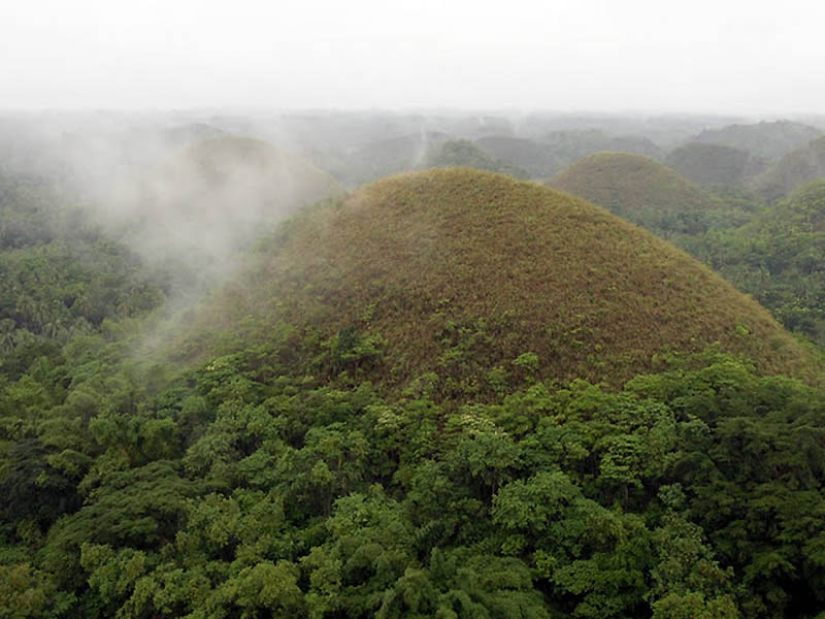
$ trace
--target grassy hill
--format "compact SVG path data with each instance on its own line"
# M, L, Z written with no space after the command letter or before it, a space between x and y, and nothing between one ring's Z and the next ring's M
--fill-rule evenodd
M670 152L665 159L666 165L681 175L693 182L705 187L736 186L743 184L745 180L759 173L765 167L760 162L753 159L748 152L728 146L710 143L690 142Z
M582 197L608 209L618 215L661 234L684 233L693 234L704 230L727 217L731 208L666 166L646 157L624 153L613 153L607 152L589 156L572 165L550 181L551 185Z
M199 358L254 342L279 340L279 354L293 371L334 376L346 370L371 376L375 381L404 385L428 375L451 399L488 390L497 373L528 372L547 378L570 379L578 376L615 384L651 367L651 356L664 351L698 351L718 341L723 349L753 357L761 372L805 373L807 356L764 309L690 257L652 235L583 200L535 184L468 169L455 168L399 175L365 186L341 201L293 218L259 254L256 262L202 309L188 336L174 346L177 356Z
M825 176L825 137L821 137L786 155L767 170L753 182L756 190L770 200L776 200L786 196L798 187L817 178Z
M734 124L719 129L703 131L694 139L699 142L716 144L728 146L751 153L754 157L760 157L769 160L775 160L817 138L822 136L822 132L813 127L792 121L783 120L772 122L760 122L756 124Z

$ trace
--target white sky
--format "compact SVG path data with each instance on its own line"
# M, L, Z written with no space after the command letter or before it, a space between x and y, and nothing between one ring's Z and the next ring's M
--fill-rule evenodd
M561 111L650 111L760 114L825 113L825 3L820 0L692 0L547 0L415 0L269 0L0 0L0 108L131 108L239 107L274 108L401 108L422 107L543 109Z

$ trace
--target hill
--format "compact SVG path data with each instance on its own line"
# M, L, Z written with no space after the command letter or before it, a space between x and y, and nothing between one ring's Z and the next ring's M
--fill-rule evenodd
M718 144L697 142L690 142L670 152L665 159L665 164L684 177L693 182L705 187L736 186L743 184L745 180L758 174L764 166L758 161L753 160L748 152L731 147Z
M531 178L543 178L547 176L549 170L561 170L565 164L556 153L546 145L542 145L533 140L507 136L489 136L478 139L475 143L486 152L496 158L510 163L526 171Z
M582 159L562 172L550 181L551 185L582 197L608 209L618 215L661 234L683 233L694 234L703 231L731 209L720 200L713 197L694 184L667 167L646 157L624 153L599 153Z
M822 132L813 127L799 123L785 120L771 122L763 121L756 124L734 124L719 129L703 131L694 139L699 142L724 145L748 152L754 156L770 160L775 160L817 138L822 136Z
M467 140L450 140L432 148L427 152L420 166L425 169L430 168L456 167L461 166L481 170L504 173L517 178L527 178L527 172L509 163L495 159L477 145Z
M614 137L599 129L578 129L555 131L545 134L538 141L541 147L551 153L557 158L561 165L544 171L543 177L546 178L560 171L565 167L585 157L600 152L625 152L657 158L661 153L660 149L648 139L643 137L629 136Z
M202 311L189 336L175 346L176 354L191 357L213 354L220 341L243 347L242 331L252 341L272 340L272 333L289 334L281 354L290 357L293 371L336 375L342 371L369 372L376 381L403 385L429 374L452 398L489 389L486 378L495 367L510 368L516 359L544 378L585 377L614 384L650 367L652 356L663 351L698 351L718 341L724 349L754 357L761 372L799 372L806 364L805 355L764 309L682 252L586 201L538 185L467 169L449 169L405 174L368 185L341 201L292 220L258 257L257 266L233 278L232 283ZM216 337L218 327L228 334Z
M350 152L346 158L341 175L349 184L356 185L375 180L384 176L414 169L420 166L427 152L450 139L450 135L440 132L422 132L372 141Z
M797 187L817 178L825 176L825 137L821 137L808 143L804 146L787 154L754 181L754 188L769 200L777 200L787 195Z

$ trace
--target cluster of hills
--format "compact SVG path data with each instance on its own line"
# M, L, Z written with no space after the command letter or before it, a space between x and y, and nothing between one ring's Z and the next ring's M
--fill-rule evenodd
M276 116L142 117L79 117L29 130L24 122L0 123L0 494L0 610L10 617L389 617L815 619L825 613L825 373L825 254L825 182L817 155L822 131L795 121L744 123L736 119L308 113Z

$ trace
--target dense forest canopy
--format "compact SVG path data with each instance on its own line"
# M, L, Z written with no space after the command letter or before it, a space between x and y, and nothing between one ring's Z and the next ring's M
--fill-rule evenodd
M822 618L825 608L825 396L822 390L824 181L807 178L775 197L741 168L809 137L808 126L723 119L316 113L242 117L194 114L170 118L108 117L106 130L93 118L0 122L0 597L0 618L349 617L721 619ZM592 146L609 141L626 154L607 156L626 173L597 177L600 195L624 196L615 212L676 242L719 273L597 205L506 174L546 179L579 148L592 173ZM709 167L701 189L648 156L695 167L707 151L731 168ZM342 188L400 170L408 172L342 194ZM189 183L174 194L164 190L183 170ZM227 263L226 273L209 270L209 255ZM627 169L628 161L644 172L639 186ZM146 238L155 236L159 250L147 251Z

